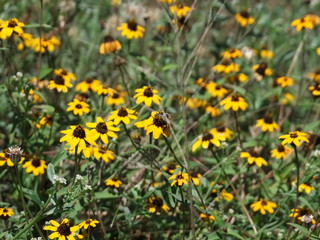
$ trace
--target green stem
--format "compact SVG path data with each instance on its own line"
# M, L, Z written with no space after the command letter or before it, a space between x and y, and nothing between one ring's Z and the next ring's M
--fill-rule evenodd
M166 137L164 137L164 139L168 147L174 158L179 164L182 168L182 170L186 168L185 167L178 158L175 153L171 146L171 145Z
M238 119L238 112L234 111L235 125L236 125L237 137L239 144L241 148L242 150L243 148L242 141L240 135L240 131Z
M183 215L183 220L182 218L183 222L183 226L182 239L184 240L185 238L185 234L184 234L186 229L185 222L186 217L185 216L185 212L184 201L184 197L182 189L182 186L180 189L182 204L181 206Z

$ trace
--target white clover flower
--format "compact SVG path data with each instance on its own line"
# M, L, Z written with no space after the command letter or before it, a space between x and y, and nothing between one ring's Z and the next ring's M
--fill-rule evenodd
M20 78L23 76L23 73L21 72L17 72L16 75L19 79Z
M78 173L76 176L76 182L79 181L80 181L84 178L80 175Z
M84 190L92 190L92 189L91 185L86 184L84 187Z
M57 176L58 175L54 175L53 180L54 185L57 181L58 182L62 184L67 184L67 182L65 178Z
M311 156L316 157L316 158L320 157L320 150L319 149L315 149L317 150L312 151Z

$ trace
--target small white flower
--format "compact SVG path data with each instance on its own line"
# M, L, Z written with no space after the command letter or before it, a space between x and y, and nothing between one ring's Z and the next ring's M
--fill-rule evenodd
M58 175L54 175L53 180L54 185L57 181L58 182L62 184L67 184L67 182L65 178L57 176Z
M231 214L235 213L233 212L235 211L231 208L227 211Z
M84 178L80 175L78 173L76 176L76 182L79 181L80 181Z
M313 215L309 214L305 214L307 215L303 215L301 218L301 222L309 223L312 222L313 218Z
M311 156L313 156L317 158L320 157L320 150L319 149L315 149L317 150L312 151Z
M21 72L17 72L16 75L19 79L20 78L23 76L23 73Z
M92 190L92 189L91 185L86 184L84 187L84 190Z
M284 237L283 236L283 233L281 232L280 232L276 235L280 238Z

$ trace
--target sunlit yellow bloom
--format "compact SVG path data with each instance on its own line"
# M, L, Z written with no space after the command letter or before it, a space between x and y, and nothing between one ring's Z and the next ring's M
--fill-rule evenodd
M260 57L266 59L272 59L274 55L273 51L263 48L262 48L260 52Z
M221 139L221 140L225 141L224 140L232 139L231 138L233 134L233 132L228 128L224 126L220 126L216 128L213 129L216 129L218 135Z
M118 125L120 123L129 124L131 120L129 119L135 119L139 118L134 114L136 114L135 110L131 110L127 108L123 107L121 107L121 108L115 111L111 112L111 114L108 119L109 121L113 121L114 123L114 125Z
M297 219L299 222L316 224L316 220L315 220L311 210L307 208L302 207L298 207L298 208L291 209L291 212L289 216Z
M175 185L175 183L178 187L182 187L184 184L188 185L189 175L188 173L182 173L180 170L178 173L173 175L169 177L169 180L173 180L171 184L171 186Z
M258 167L266 166L268 165L267 161L263 158L259 156L259 154L254 150L249 151L251 152L241 152L240 155L241 158L246 158L248 163L251 164L255 163Z
M110 53L112 53L122 49L122 46L120 42L116 40L112 37L110 35L106 35L108 36L105 36L103 43L102 42L99 48L99 53L103 55Z
M69 72L66 70L62 68L54 70L54 74L62 76L63 78L70 81L74 81L76 80L76 76L73 73Z
M232 201L234 199L234 195L230 193L228 193L224 188L221 192L220 197L227 201Z
M206 87L205 87L207 91L208 92L212 95L211 96L215 98L215 97L222 98L229 92L226 88L222 87L222 86L210 81L207 85L206 83Z
M180 167L182 166L176 164L173 162L168 162L166 165L162 166L161 171L164 171L171 175L174 173L175 169L179 168Z
M3 21L0 25L0 37L1 39L5 39L11 37L13 33L14 34L20 35L23 33L23 29L21 28L25 25L23 22L19 22L19 21L17 18L13 18L6 21Z
M35 126L37 127L35 128L41 128L41 127L46 125L50 126L52 125L53 117L49 115L45 115L47 116L43 116Z
M232 62L228 59L223 59L221 63L214 66L212 68L213 71L216 71L220 73L228 74L232 72L239 72L240 70L240 69L239 65L233 62Z
M143 86L145 87L137 89L134 91L138 94L134 95L134 98L137 98L136 103L138 104L142 102L147 106L151 106L151 105L153 102L158 105L160 104L161 97L157 95L158 91L148 86Z
M306 183L303 183L299 185L298 190L299 192L303 192L303 191L307 193L308 194L310 194L315 188L310 185Z
M166 214L170 209L169 206L164 203L162 198L157 196L158 197L152 197L148 198L148 201L147 208L150 213L161 213L163 210Z
M240 83L240 82L242 83L247 81L248 77L247 75L243 73L240 73L235 75L229 76L227 77L227 81L231 83Z
M115 159L115 155L113 151L109 150L108 150L106 146L102 146L100 147L95 147L94 150L94 154L93 154L96 159L98 160L102 159L103 161L107 163L111 161L109 160L113 160Z
M307 135L309 134L297 131L292 131L294 132L289 132L289 134L283 135L278 138L281 139L285 139L282 142L283 145L287 144L287 143L292 145L295 146L299 147L300 145L300 141L309 142L309 139L305 136L309 136Z
M226 110L232 109L234 111L238 111L239 109L243 111L245 111L248 107L248 105L244 98L240 97L240 95L238 94L232 94L231 96L224 99L220 102L220 105Z
M291 26L296 27L297 32L298 31L301 31L303 29L312 29L317 25L320 23L320 19L319 16L313 14L309 14L301 18L293 20L291 23Z
M201 218L204 220L210 220L215 221L215 220L214 216L205 214L204 213L200 213L199 217L200 215L200 219Z
M245 10L241 11L242 12L236 14L235 17L236 21L242 26L240 27L244 27L248 25L252 25L255 21L255 19L248 14L250 13L246 10Z
M315 84L309 87L308 89L313 96L316 97L320 97L320 84L316 83Z
M121 26L117 28L117 30L121 31L121 36L125 36L127 39L131 39L136 38L134 39L142 38L143 36L143 32L146 30L141 26L139 26L135 20L130 20L125 23L122 23Z
M213 117L219 116L221 113L220 109L217 107L216 107L209 105L210 106L206 106L205 111L208 113Z
M6 164L6 165L10 167L14 166L14 163L12 162L7 154L3 152L4 153L0 153L0 166L2 166ZM20 162L17 164L21 164L24 160L26 158L22 157Z
M191 180L194 184L196 186L200 185L201 181L201 179L202 175L199 173L192 172L190 175L190 178Z
M266 215L268 211L268 213L272 214L274 213L274 209L277 208L277 204L275 202L264 200L266 199L262 199L259 201L257 201L251 204L250 206L254 212L261 211L259 212L263 215Z
M282 87L283 88L293 85L294 81L293 79L289 77L284 76L282 77L275 78L277 79L275 81L277 85Z
M91 131L89 132L94 136L94 140L96 140L99 138L101 139L103 143L108 144L109 142L109 141L108 137L115 138L119 137L114 133L120 131L120 129L116 127L113 126L113 122L110 121L106 122L100 117L97 117L96 122L97 123L86 123L86 127L87 126L94 129L89 130Z
M222 57L225 59L235 59L243 56L242 55L242 54L240 50L239 49L231 48L229 49L224 52L223 51Z
M264 132L269 131L269 132L273 132L279 128L278 124L272 119L272 115L270 114L266 114L263 119L258 119L256 122L256 126L262 128L260 129Z
M54 220L50 220L51 225L44 226L43 229L46 230L53 231L53 233L49 235L49 239L69 240L75 240L75 233L79 230L79 226L78 225L71 227L70 228L70 223L68 219L63 219L61 223L58 223L58 222ZM82 235L77 235L78 237L82 237Z
M282 99L281 98L281 103L283 104L287 104L294 101L295 99L295 97L290 93L285 93Z
M27 173L31 173L31 172L36 176L38 176L40 174L44 174L45 170L47 167L46 163L43 159L42 161L39 156L31 154L32 155L27 155L27 159L28 161L24 163L22 167L25 168Z
M50 82L48 86L48 89L55 89L59 92L63 92L66 93L70 87L71 88L73 86L70 82L70 80L64 78L63 76L59 75L54 75L53 80L50 80Z
M10 208L6 208L7 207L3 208L0 208L0 219L7 219L12 216L14 215L14 213L12 209Z
M170 5L170 9L171 13L175 14L178 18L186 17L190 11L191 9L190 7L186 6L181 3L179 3L179 4L171 6Z
M74 99L73 101L68 103L68 107L69 106L66 110L67 111L73 111L73 114L76 115L82 116L85 113L89 113L90 111L89 104L85 103L87 102L79 101L78 99Z
M17 46L17 48L20 52L21 51L25 48L30 48L32 45L34 41L32 34L28 33L23 33L18 36L22 39L22 43L21 41Z
M169 127L170 121L170 116L166 113L159 111L154 111L148 119L135 123L134 125L139 128L144 128L148 136L151 132L153 137L153 138L157 139L162 135L166 137L170 137L170 125Z
M211 147L216 146L218 147L222 144L219 142L225 140L225 139L221 134L220 136L215 128L208 131L204 131L204 132L192 146L192 152L196 151L200 146L204 149L213 148Z
M88 228L90 229L96 227L96 223L97 224L101 223L97 220L91 219L86 219L88 220L84 221L78 225L80 229L81 228L88 229Z
M55 36L51 36L47 38L34 38L32 41L31 49L32 47L36 52L40 52L41 51L43 53L47 51L52 52L54 51L55 47L57 47L61 45L61 43Z
M258 81L260 81L266 76L270 76L272 75L272 71L268 66L266 62L261 62L263 63L255 65L251 68L254 70L255 79Z
M307 77L308 75L308 79L309 78L319 84L320 84L320 70L316 70L315 72L308 73Z
M117 7L121 5L122 0L112 0L111 3L112 6Z
M111 186L117 188L118 188L123 184L121 180L117 179L119 178L115 176L115 177L108 179L106 179L105 184L106 182L106 186Z
M278 159L285 159L289 156L292 151L292 149L284 145L280 144L279 144L277 148L272 150L271 151L271 157Z
M69 127L71 128L67 130L59 131L64 134L66 134L60 140L60 142L65 142L65 141L69 144L71 148L76 149L74 148L78 147L78 153L87 148L87 143L92 145L96 145L95 141L96 137L96 136L92 134L89 130L80 125L74 125Z
M319 55L320 55L320 47L316 49L316 53Z
M122 90L122 88L120 87L115 88L117 89L112 89L109 92L109 96L107 97L105 102L109 105L116 106L118 106L124 103L125 103L125 97L127 96L127 92Z
M97 92L99 87L103 84L101 82L100 80L96 80L92 78L88 77L86 80L79 83L77 85L75 90L84 93L88 92L90 90L94 92Z

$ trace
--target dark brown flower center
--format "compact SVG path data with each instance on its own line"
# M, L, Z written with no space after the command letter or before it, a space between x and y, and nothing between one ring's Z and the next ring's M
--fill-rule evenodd
M264 76L265 75L265 71L267 68L267 63L264 62L260 64L256 70L256 74L257 73L260 75Z
M9 212L7 208L4 208L3 211L3 213L5 213Z
M261 203L262 206L266 206L267 205L267 201L266 200L262 200Z
M59 75L55 75L54 78L54 80L55 84L60 85L64 85L65 83L65 81L63 77Z
M158 208L161 208L163 205L163 200L160 198L159 197L155 198L152 202L152 204Z
M115 41L114 40L114 38L112 36L108 35L106 37L105 35L104 42L106 43Z
M219 127L217 129L218 132L225 132L225 127L223 126Z
M207 132L205 132L202 137L202 141L208 141L212 139L213 139L213 135L211 133Z
M74 129L73 134L74 137L83 139L87 136L86 135L84 128L80 125L76 125L78 126Z
M121 96L117 93L114 93L112 96L113 99L117 99Z
M269 115L267 115L263 118L264 122L268 124L272 124L273 123L273 119L272 119L271 115L267 114Z
M153 96L153 92L151 88L149 87L147 87L144 91L144 93L143 91L144 96L148 97L152 97Z
M231 96L231 101L234 102L239 102L239 95L237 94L235 94Z
M246 19L250 17L248 11L244 10L240 12L240 14L243 18L247 18Z
M215 90L219 91L222 87L218 85L215 87Z
M128 116L128 112L125 108L121 107L118 112L118 116L120 117L124 117Z
M11 19L10 18L8 25L9 28L13 28L17 26L17 24L15 20Z
M63 75L67 75L69 73L64 69L63 68L60 74Z
M57 232L61 233L60 234L60 235L67 236L71 235L71 231L68 223L64 223L62 224L58 227Z
M155 126L164 128L165 127L167 126L167 122L161 117L156 115L153 119L153 122Z
M291 133L290 134L290 138L297 138L298 136L299 135L295 132Z
M77 104L75 107L78 109L81 109L82 107L82 105L81 104Z
M107 132L108 130L107 126L105 122L101 122L97 124L96 127L97 132L101 133L102 134L108 133Z
M284 146L281 144L280 145L279 144L277 148L278 152L284 152L285 150Z
M228 66L232 63L228 60L230 59L225 59L220 63L225 66Z
M86 83L91 84L92 83L94 79L90 77L86 79Z
M116 182L117 180L118 182L118 176L117 178L116 176L112 178L112 181Z
M178 174L180 175L177 175L177 179L184 179L183 175L182 174Z
M259 154L254 150L253 149L250 153L251 156L255 158L258 158L259 156Z
M40 158L36 157L38 158L33 159L32 161L32 165L36 168L41 166L41 162Z
M132 31L136 31L137 29L137 25L136 21L132 20L131 20L129 21L128 22L128 28Z

